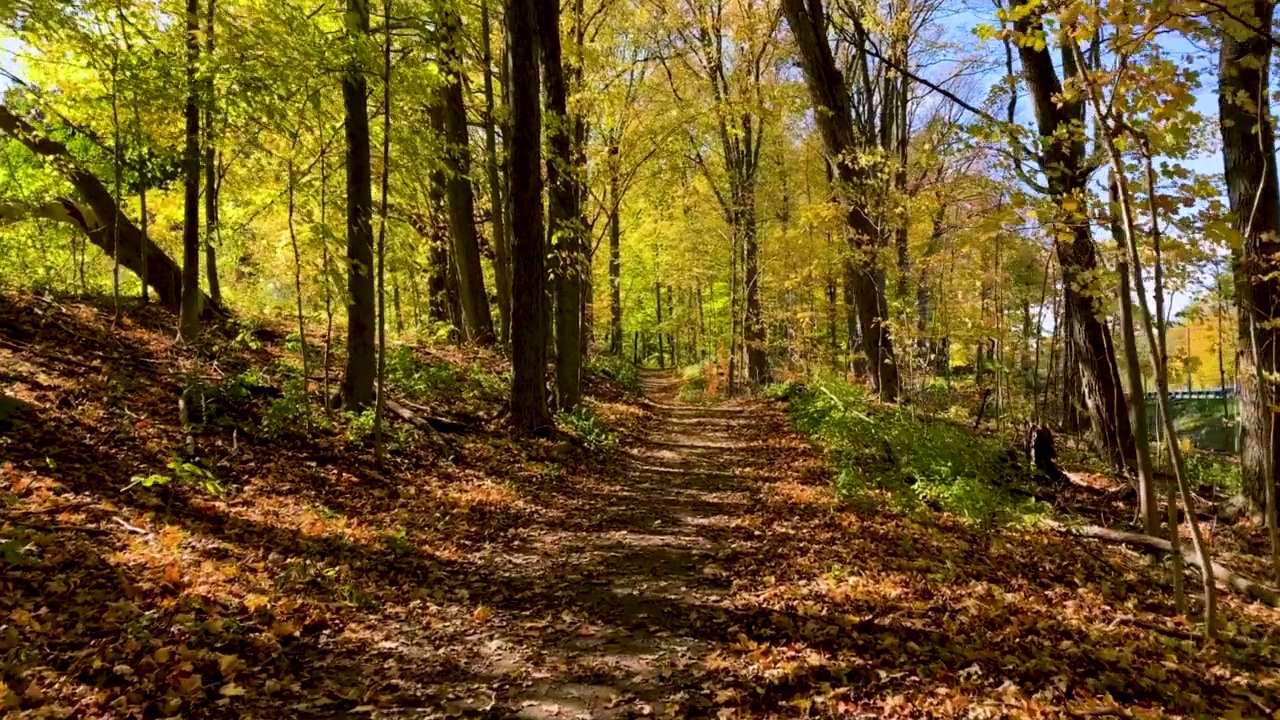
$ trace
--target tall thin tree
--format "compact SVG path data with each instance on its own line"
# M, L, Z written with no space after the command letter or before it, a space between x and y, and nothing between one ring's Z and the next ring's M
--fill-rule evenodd
M200 238L200 116L198 69L200 49L198 41L199 29L199 0L188 0L186 13L187 87L184 165L184 217L183 240L182 293L179 326L180 340L193 343L199 336L202 293L199 286Z
M377 385L374 432L375 442L375 460L379 467L383 464L385 453L383 435L386 401L384 389L386 342L385 265L388 205L390 146L392 107L391 82L392 78L391 47L392 26L391 22L392 0L384 0L383 88L383 128L380 189L379 228L377 243L378 356L377 365Z
M210 66L205 83L204 159L205 181L204 195L205 205L205 252L206 274L210 297L217 305L222 303L221 285L219 276L215 243L217 233L220 181L216 159L217 155L214 128L214 119L217 106L216 97L215 74ZM215 32L216 0L208 0L206 11L205 51L207 63L212 63L215 50Z

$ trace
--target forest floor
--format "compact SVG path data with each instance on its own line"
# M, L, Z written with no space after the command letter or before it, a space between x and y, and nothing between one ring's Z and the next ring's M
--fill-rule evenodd
M816 717L1270 717L1280 706L1280 613L1230 594L1223 598L1229 643L1204 644L1185 620L1171 620L1166 573L1131 551L1015 523L976 524L946 513L841 502L822 452L792 429L782 404L764 401L683 403L678 373L643 373L643 397L592 377L590 409L609 429L589 444L512 440L501 424L500 359L444 350L404 373L400 399L456 419L463 430L435 439L396 423L389 460L377 471L356 418L302 431L271 425L294 406L279 391L288 338L265 331L219 329L197 353L171 344L172 320L156 308L131 314L117 324L103 305L0 295L0 704L15 717L729 718ZM195 431L177 422L176 397L198 379L220 389ZM200 461L172 460L193 433Z

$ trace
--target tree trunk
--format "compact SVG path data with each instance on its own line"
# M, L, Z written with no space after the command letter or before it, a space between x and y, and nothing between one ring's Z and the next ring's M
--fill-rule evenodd
M664 336L663 329L663 306L660 280L655 280L654 290L655 294L656 322L656 328L658 351L658 362L659 368L665 368Z
M490 344L495 340L480 258L478 235L474 217L474 192L470 178L470 150L462 83L462 31L460 19L449 3L442 3L438 29L448 80L441 89L440 103L446 147L444 156L447 178L448 212L454 247L453 256L458 268L458 283L468 340L480 345Z
M375 335L376 319L373 254L371 148L366 76L359 67L358 55L350 59L342 81L345 115L347 205L348 313L347 349L348 355L343 385L343 397L347 406L354 409L363 409L372 403L376 370ZM346 31L352 43L363 43L369 33L370 21L367 0L346 0Z
M484 93L486 105L485 130L486 158L486 173L489 186L494 250L494 273L499 314L499 335L501 343L505 348L509 343L511 304L511 263L505 213L506 202L500 177L496 138L497 130L496 107L493 83L490 19L488 0L482 0L481 7Z
M508 147L509 179L511 186L513 249L512 338L513 377L511 391L511 419L516 430L525 433L554 433L554 428L545 392L547 317L545 287L545 240L543 226L541 148L541 110L539 106L538 23L533 0L506 0L506 19L509 47L511 127Z
M852 109L846 82L837 66L826 38L827 26L821 1L784 0L784 11L800 51L801 63L816 111L815 118L828 155L835 160L834 174L838 196L846 211L846 243L851 254L846 278L849 283L861 328L861 344L867 361L873 386L882 400L896 400L899 390L899 376L888 326L884 287L884 272L878 260L877 245L878 231L857 195L860 188L868 186L867 170L858 166L855 160L863 145L854 132Z
M1024 81L1033 99L1043 150L1038 162L1046 177L1049 197L1062 209L1058 222L1070 239L1063 241L1061 232L1054 233L1056 251L1063 276L1064 296L1068 321L1066 339L1079 371L1080 386L1091 423L1092 441L1097 451L1116 467L1127 471L1135 463L1135 448L1126 400L1123 394L1111 336L1096 307L1096 280L1099 264L1085 205L1089 192L1089 173L1081 131L1085 116L1083 100L1077 97L1064 102L1057 70L1045 44L1018 43ZM1021 35L1029 37L1045 33L1040 16L1031 14L1018 20L1016 27ZM1063 52L1063 73L1071 79L1078 71L1070 52Z
M184 163L184 204L182 296L179 324L179 338L186 343L194 342L199 337L202 294L199 287L200 237L200 121L199 88L197 82L197 64L199 60L199 0L188 0L186 13L187 87Z
M1273 470L1280 466L1280 443L1275 442L1276 422L1271 384L1277 370L1276 358L1280 336L1272 321L1280 311L1280 281L1276 260L1280 247L1280 186L1277 182L1275 132L1269 109L1270 38L1274 3L1263 0L1234 6L1254 29L1224 18L1219 67L1219 108L1225 177L1235 228L1243 235L1242 247L1234 255L1234 274L1238 308L1237 362L1240 397L1242 499L1253 517L1262 517L1268 483L1274 483Z
M220 185L218 178L218 169L215 159L216 154L213 128L216 109L216 99L213 73L210 72L205 84L204 162L205 166L205 243L206 275L211 298L220 305L222 300L216 250L214 243L217 229ZM206 54L211 64L215 48L215 24L216 0L208 0L206 23Z
M92 218L78 210L71 214L93 244L112 257L116 257L121 265L143 278L156 293L161 303L174 310L180 305L183 272L170 256L141 232L124 214L106 185L95 175L78 165L64 144L46 137L28 122L17 116L7 107L0 105L0 131L19 141L34 153L50 160L84 199L92 213ZM220 305L204 297L202 305L213 310L222 310ZM118 251L115 235L117 223L119 227Z
M679 367L679 357L675 331L673 330L667 334L667 344L671 356L673 369ZM668 325L674 328L674 314L673 291L672 286L668 285L666 290L667 304L667 311Z
M559 0L538 0L537 5L541 45L549 155L547 162L549 233L556 256L555 296L556 388L560 410L573 410L581 401L581 326L580 321L582 254L580 205L577 184L578 168L575 162L573 120L567 111L567 89L561 48Z
M609 182L609 275L611 326L611 352L615 355L621 355L623 339L621 295L620 291L621 283L620 275L621 269L620 239L621 235L619 204L619 181L616 163L618 148L616 144L608 150L612 163Z
M1119 279L1119 308L1122 327L1121 334L1124 345L1126 377L1130 397L1131 425L1134 433L1139 504L1145 534L1153 536L1158 534L1160 525L1155 488L1155 483L1148 432L1147 412L1134 323L1125 225L1122 222L1118 211L1119 191L1113 174L1109 184L1111 207L1111 229L1117 243L1116 268Z
M765 345L766 339L760 292L759 250L754 187L744 182L738 194L737 211L738 230L742 235L745 307L743 335L747 358L748 381L754 387L759 388L768 382L769 375L767 354Z

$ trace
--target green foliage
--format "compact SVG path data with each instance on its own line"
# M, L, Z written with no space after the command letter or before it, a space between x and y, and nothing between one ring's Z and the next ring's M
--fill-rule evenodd
M207 494L218 496L226 493L226 488L211 471L197 464L175 458L167 465L172 475L154 474L133 476L123 490L127 491L136 487L151 488L168 485L174 482L203 490Z
M803 391L805 385L793 380L787 380L780 382L772 383L766 386L762 391L762 395L769 399L784 401L788 401Z
M238 317L231 320L231 326L236 333L230 346L254 350L262 349L263 345L258 336L264 329L263 323L251 317Z
M1042 506L1009 490L1031 476L998 442L975 435L950 422L922 417L905 408L873 404L863 389L838 380L817 378L791 400L791 415L796 428L820 442L835 463L837 473L836 490L842 497L855 502L867 502L866 493L874 489L886 490L904 508L913 509L925 503L977 522L1018 521L1043 512Z
M694 364L681 369L682 384L679 392L679 396L682 402L693 403L702 403L707 401L707 394L710 384L707 365L702 364Z
M568 412L561 411L556 417L557 421L562 425L570 429L583 440L587 447L597 449L612 447L617 444L617 437L615 433L611 432L602 420L586 406L580 406L572 411Z
M344 412L343 417L346 421L346 438L349 443L356 444L361 444L373 436L375 427L376 413L372 408L359 412Z
M445 361L425 362L420 359L411 346L399 345L388 348L385 371L388 384L411 398L424 401L461 398L474 401L505 398L507 380L489 371L478 362L461 367Z
M39 563L23 553L24 544L16 539L10 539L0 544L0 558L6 566L11 567L21 565L35 565Z
M627 358L607 354L591 358L587 364L587 372L601 376L609 379L631 392L640 392L639 376L636 366Z
M1240 487L1240 468L1237 460L1233 457L1215 453L1192 452L1186 456L1186 470L1191 483L1196 486L1210 486L1218 492L1230 494L1238 491Z
M273 438L302 433L310 429L330 429L333 423L315 405L305 391L303 380L299 378L293 378L286 382L283 395L273 400L268 406L262 417L261 430L266 437Z

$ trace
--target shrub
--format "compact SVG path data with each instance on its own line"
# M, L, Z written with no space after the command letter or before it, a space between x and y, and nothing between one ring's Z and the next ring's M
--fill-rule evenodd
M313 403L304 390L304 383L300 377L286 382L282 396L272 401L264 412L261 425L262 432L266 437L274 438L315 428L331 428L331 422Z
M410 346L398 345L388 349L385 368L386 382L408 395L421 398L442 395L456 396L460 394L462 385L455 367L447 362L425 363L418 358Z
M154 474L133 476L124 490L130 490L136 487L150 488L167 485L173 482L197 488L210 495L218 496L226 492L226 488L211 471L197 464L175 458L169 462L168 467L173 475Z
M1240 468L1234 458L1213 453L1193 452L1187 456L1186 463L1187 474L1194 485L1211 486L1215 491L1227 493L1238 491L1240 486Z
M577 434L589 448L596 449L615 446L617 442L617 437L596 414L584 406L580 406L569 412L560 411L557 415L557 421Z
M343 417L347 421L346 436L349 443L359 444L364 442L373 435L376 421L376 411L371 409L358 412L344 412Z
M684 367L681 371L683 382L679 391L681 401L691 403L698 403L705 402L709 393L710 381L708 374L708 366L704 364L696 364Z
M836 490L843 498L857 500L859 495L876 488L885 490L904 507L911 508L924 502L975 521L1019 519L1042 512L1040 505L1011 490L1031 478L1029 471L998 442L974 435L954 423L918 415L909 409L872 403L864 390L839 380L817 379L795 396L790 405L794 425L822 445L833 459L837 471Z
M763 389L762 394L765 398L786 402L790 401L804 390L803 384L793 380L787 380L782 382L772 383L768 385Z

